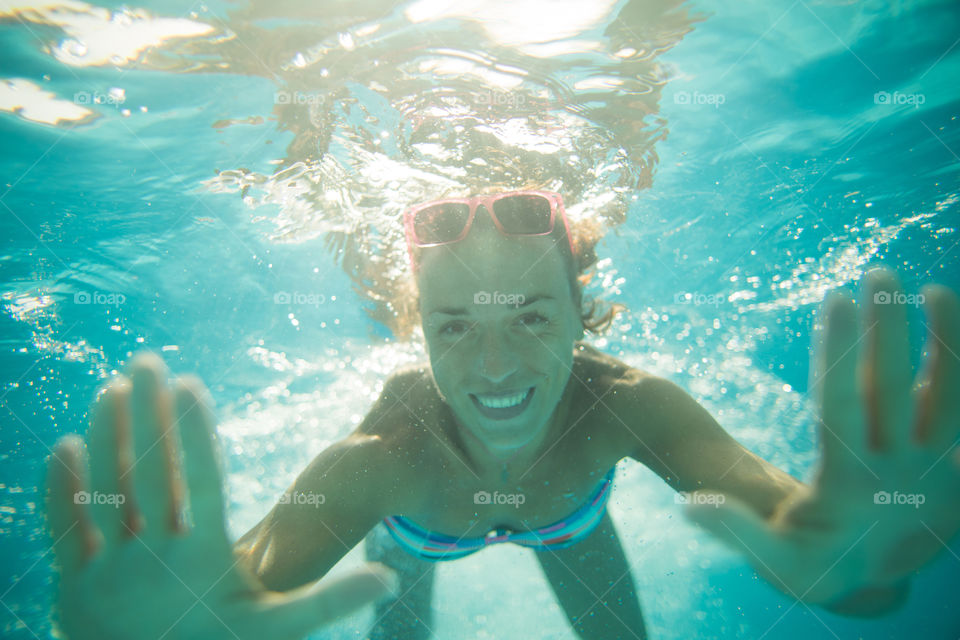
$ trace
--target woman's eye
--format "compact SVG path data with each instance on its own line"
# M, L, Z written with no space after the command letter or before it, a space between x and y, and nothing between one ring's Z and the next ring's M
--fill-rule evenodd
M540 325L547 322L547 318L537 312L532 314L528 314L521 317L520 321L524 324L528 326L535 326Z
M440 335L451 335L455 334L460 333L466 329L466 324L462 322L452 322L442 326L439 331Z

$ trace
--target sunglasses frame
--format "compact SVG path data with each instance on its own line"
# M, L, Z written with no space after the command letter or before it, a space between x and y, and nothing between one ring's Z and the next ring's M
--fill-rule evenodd
M454 198L435 200L415 205L407 209L404 216L404 223L409 255L412 269L416 272L417 267L413 254L413 246L427 248L456 243L464 239L472 227L478 207L482 206L486 209L499 232L506 236L515 236L528 237L550 235L554 230L558 211L563 222L572 255L576 255L570 230L561 195L555 192L536 190L520 190L488 195L475 196L467 198ZM498 201L506 198L531 195L544 197L550 203L550 214L549 227L545 232L535 233L513 233L506 231L494 212L493 205ZM421 243L417 237L414 225L416 214L425 209L443 204L465 204L469 206L468 217L463 230L458 237L447 241L430 243Z

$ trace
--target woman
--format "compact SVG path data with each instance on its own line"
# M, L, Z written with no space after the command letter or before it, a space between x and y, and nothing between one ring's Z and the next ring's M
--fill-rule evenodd
M351 434L318 455L265 518L231 548L225 534L219 474L212 446L213 423L199 381L179 379L171 395L160 359L143 354L101 394L89 434L91 490L120 499L79 504L71 497L86 486L80 439L68 436L59 442L49 462L49 515L62 575L58 608L69 638L156 637L295 638L384 593L392 575L379 564L335 582L310 587L367 535L367 556L395 569L400 587L379 604L373 637L420 638L430 633L430 593L434 561L454 559L493 543L514 542L532 547L571 625L582 638L644 638L643 621L623 550L604 508L615 464L628 456L650 467L675 489L723 495L688 506L689 515L744 553L764 577L795 599L848 615L880 615L905 601L910 573L930 560L960 526L957 452L960 306L954 293L937 285L925 288L931 331L929 368L923 385L912 385L904 305L879 303L902 294L894 274L878 269L865 277L865 333L859 335L853 301L836 294L829 300L816 386L822 402L823 461L815 483L808 487L741 447L694 399L669 381L644 373L579 342L584 330L577 276L583 247L574 242L559 194L524 191L418 205L405 218L430 364L393 373L367 416ZM922 508L876 502L876 492L893 490L925 496ZM176 481L176 432L183 446L183 491ZM863 385L857 384L857 354L862 347ZM191 524L181 522L188 501Z

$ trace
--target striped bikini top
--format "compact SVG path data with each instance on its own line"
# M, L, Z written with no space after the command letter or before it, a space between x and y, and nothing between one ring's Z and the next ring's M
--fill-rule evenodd
M501 527L482 537L468 537L458 538L425 530L403 516L387 516L383 521L394 540L410 554L432 561L459 559L492 544L510 542L538 550L567 548L587 537L600 522L608 499L615 471L614 466L608 472L589 500L568 517L555 523L535 530L516 532Z

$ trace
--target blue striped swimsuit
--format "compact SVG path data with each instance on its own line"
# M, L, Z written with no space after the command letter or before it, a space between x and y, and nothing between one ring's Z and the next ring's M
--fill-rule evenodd
M568 517L550 525L534 530L522 532L513 532L501 527L482 537L467 537L459 538L427 531L403 516L388 516L383 521L391 536L400 546L413 555L429 561L452 560L464 557L492 544L510 542L532 548L538 551L562 549L572 546L589 535L600 522L608 499L615 471L615 466L608 471L601 483L587 502Z

